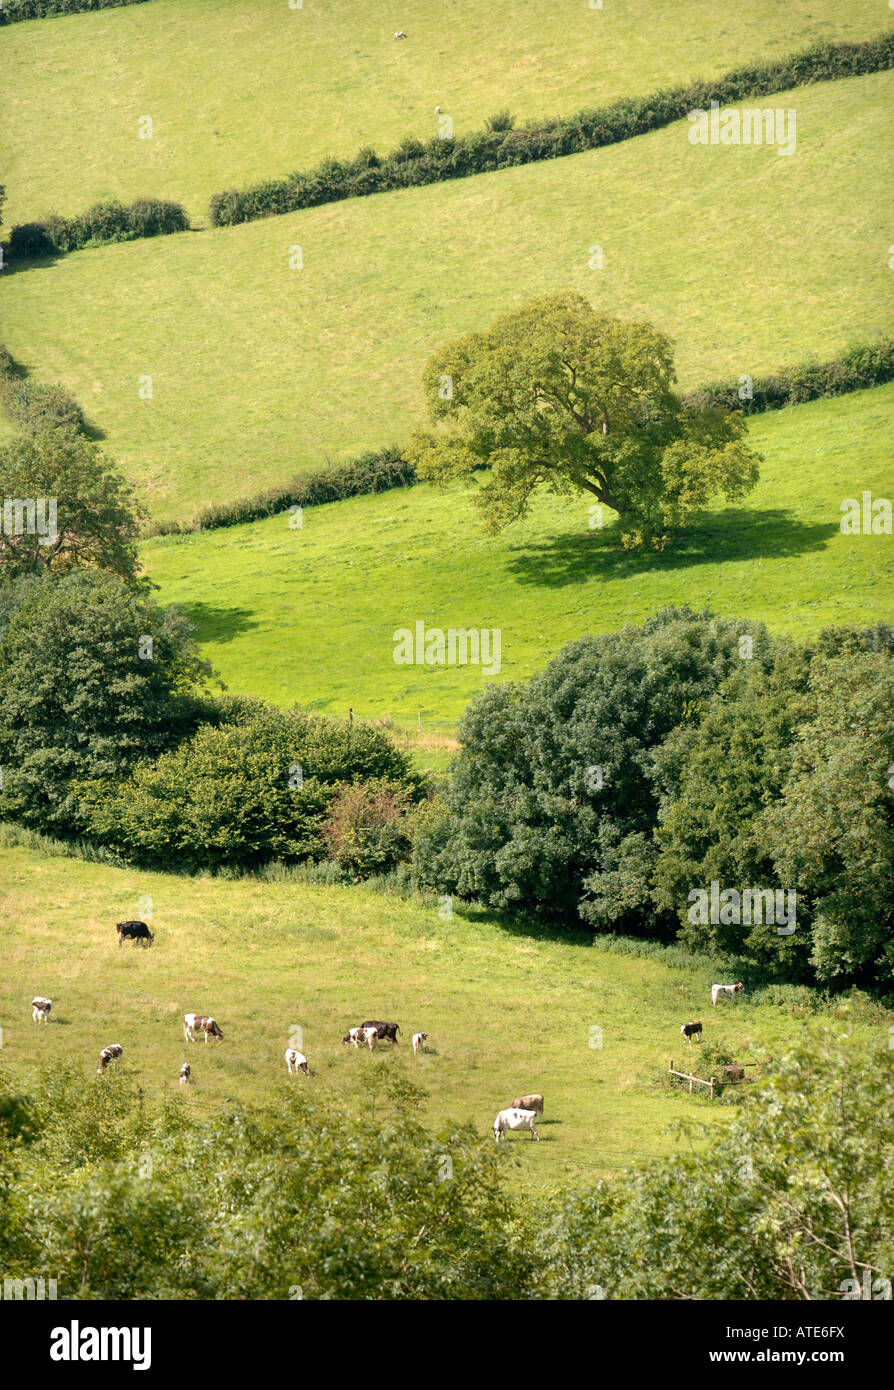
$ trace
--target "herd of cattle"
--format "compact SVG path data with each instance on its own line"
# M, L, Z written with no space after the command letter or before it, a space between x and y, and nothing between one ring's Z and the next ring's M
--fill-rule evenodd
M540 1140L535 1126L537 1118L543 1116L544 1098L539 1092L514 1098L510 1106L498 1112L493 1125L494 1138L497 1142L509 1131L529 1131L533 1140ZM367 1020L361 1024L350 1028L341 1041L344 1046L366 1047L372 1052L380 1041L388 1041L397 1046L398 1023L379 1020ZM184 1039L188 1043L196 1041L196 1035L202 1034L206 1046L211 1036L222 1042L225 1036L211 1015L186 1013L183 1020ZM125 921L116 925L119 948L125 939L140 941L148 948L155 938L143 921ZM310 1074L306 1055L291 1046L284 1051L288 1074ZM32 999L32 1019L36 1024L47 1023L54 1001L42 995ZM99 1055L98 1075L111 1063L119 1067L123 1049L119 1043L113 1043L103 1048ZM711 985L712 1006L722 998L733 1000L744 988L743 982L730 985L716 984ZM694 1036L701 1041L702 1021L694 1020L681 1025L681 1034L691 1043ZM412 1053L419 1056L429 1035L423 1031L412 1034ZM184 1062L179 1071L179 1083L182 1087L190 1082L191 1066Z

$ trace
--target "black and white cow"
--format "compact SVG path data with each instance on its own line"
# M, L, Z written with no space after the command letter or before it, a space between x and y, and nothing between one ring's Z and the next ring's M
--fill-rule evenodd
M179 1075L179 1083L181 1087L188 1084L190 1080L191 1070L190 1064L184 1063L181 1067Z
M187 1042L195 1042L194 1031L203 1033L206 1046L210 1035L222 1041L224 1036L217 1023L212 1017L188 1012L184 1017L184 1037Z
M32 1001L32 1020L37 1023L48 1023L48 1017L52 1007L52 1000L41 996L36 996Z
M119 948L125 939L138 940L143 942L146 947L152 944L154 937L146 923L137 920L118 922L116 926Z
M99 1057L100 1064L98 1068L98 1074L102 1074L108 1064L114 1061L116 1068L120 1068L120 1059L124 1050L120 1044L115 1043L108 1046L101 1050Z
M388 1022L372 1020L368 1020L360 1025L361 1029L374 1028L378 1039L391 1041L396 1046L398 1041L396 1035L399 1030L399 1025L392 1022Z
M690 1044L694 1036L700 1040L703 1026L701 1021L691 1021L681 1025L680 1031Z

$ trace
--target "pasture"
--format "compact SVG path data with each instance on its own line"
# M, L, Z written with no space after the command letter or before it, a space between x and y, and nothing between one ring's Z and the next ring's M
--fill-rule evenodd
M560 114L800 50L818 41L864 40L880 33L890 15L876 0L849 0L848 6L794 0L782 7L767 0L736 7L719 0L650 0L646 13L636 0L612 0L599 10L582 0L539 0L535 6L512 0L454 0L446 10L425 0L403 0L393 11L351 0L304 0L299 9L281 0L156 0L149 4L4 29L4 168L9 198L6 221L21 222L52 212L75 214L97 199L156 196L181 200L200 223L212 192L284 174L328 156L352 156L365 144L386 152L407 136L427 139L437 133L436 104L451 115L457 135L481 127L487 116L506 106L521 120ZM140 118L153 117L152 139L138 139ZM406 41L393 41L398 27L408 33Z
M889 496L894 385L751 417L748 431L764 459L761 482L745 503L702 515L677 545L659 554L634 555L617 549L609 519L603 531L590 530L587 500L541 497L527 520L492 538L482 533L469 487L442 492L429 485L304 509L302 529L290 529L286 513L254 524L145 542L140 553L162 601L180 604L195 621L203 649L231 689L287 705L295 702L343 717L350 706L367 718L389 718L413 730L421 713L423 734L445 733L489 679L480 666L395 666L393 631L421 620L435 627L500 628L502 635L500 680L528 677L574 637L636 622L665 603L688 603L763 621L772 629L803 636L835 623L863 624L890 615L894 593L894 550L889 536L844 536L839 529L841 500L866 490ZM425 765L443 765L447 750L430 744L419 749Z
M245 225L83 250L53 264L35 263L0 277L0 304L7 347L40 380L62 380L73 392L155 516L188 519L206 502L231 499L332 460L405 439L422 414L421 371L434 348L540 293L574 288L614 315L650 320L675 338L681 384L765 371L811 357L821 359L888 330L894 293L887 261L892 208L883 168L894 74L882 73L807 87L773 102L798 108L797 154L789 159L768 148L692 146L685 121L617 146L441 185L365 198ZM590 268L592 246L603 248L602 269ZM290 268L291 247L301 246L302 268ZM150 13L161 0L119 14Z
M0 849L2 896L0 1007L4 1068L18 1080L61 1058L83 1068L83 1086L115 1085L115 1071L96 1076L98 1050L113 1041L123 1045L122 1068L150 1094L170 1093L199 1115L231 1102L273 1098L295 1084L341 1097L350 1109L368 1100L362 1078L369 1068L399 1069L427 1089L426 1118L432 1126L468 1120L488 1135L496 1112L521 1092L542 1091L546 1101L539 1145L523 1135L508 1136L516 1158L510 1181L522 1192L568 1187L618 1172L642 1157L673 1157L680 1140L667 1127L685 1117L721 1124L728 1109L664 1089L661 1075L670 1058L697 1061L697 1047L680 1037L680 1024L693 1017L704 1020L706 1042L729 1044L741 1062L785 1044L802 1024L807 990L785 1000L710 1006L711 966L677 966L608 951L584 936L556 939L463 905L447 920L438 907L360 889L278 882L173 877L43 856L21 847ZM401 1026L401 1043L370 1054L340 1045L344 1031L368 1017L395 1019ZM146 911L145 897L152 898L154 946L117 945L114 923ZM181 1016L190 1011L213 1013L225 1035L223 1043L185 1044ZM297 1027L313 1074L288 1078L283 1055ZM868 1037L888 1029L888 1014L863 1006L853 1025ZM30 1003L38 992L54 999L48 1026L32 1024ZM413 1059L409 1038L417 1029L429 1033L425 1054ZM181 1062L192 1064L191 1086L178 1087Z

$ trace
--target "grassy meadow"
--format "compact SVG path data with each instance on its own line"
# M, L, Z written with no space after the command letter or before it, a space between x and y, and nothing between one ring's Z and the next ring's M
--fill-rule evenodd
M800 50L818 41L866 40L882 32L892 16L879 0L850 0L846 7L823 0L756 0L746 7L720 0L613 0L596 10L584 0L539 0L536 5L510 0L453 0L448 13L426 0L402 0L398 8L363 5L354 0L304 0L300 8L272 0L154 0L151 4L10 26L0 36L3 59L4 168L9 198L7 222L21 222L53 212L76 214L98 199L155 196L182 200L197 223L203 219L212 192L288 173L327 156L349 157L365 144L386 152L408 135L428 139L437 133L436 105L452 117L457 135L480 127L491 113L507 107L521 120L565 113ZM138 139L139 121L146 114L153 120L153 139ZM407 32L407 40L394 41L397 28Z
M344 716L349 705L362 715L414 726L421 713L424 732L452 724L489 678L480 667L397 666L393 660L393 630L423 620L430 626L502 629L501 680L527 677L574 637L637 621L664 604L685 602L761 620L774 630L803 635L835 623L863 623L890 615L894 596L894 545L888 536L844 536L839 529L841 499L869 490L885 496L891 477L892 385L750 418L750 439L764 457L760 484L744 503L701 516L678 544L664 552L635 555L619 551L610 521L603 531L590 530L587 501L542 497L527 520L492 538L481 532L470 486L441 491L429 485L304 510L302 529L290 529L287 514L244 526L152 540L142 546L143 561L163 600L179 603L195 620L204 651L232 689ZM439 749L424 748L425 761L438 766Z
M768 148L691 146L686 121L611 148L436 186L381 195L239 226L85 250L51 264L37 263L0 278L0 308L6 345L41 380L61 380L72 390L155 516L189 518L205 503L243 495L309 468L406 438L422 411L420 374L435 347L540 293L574 288L619 317L648 319L673 335L683 385L824 357L889 329L894 292L887 256L894 209L885 170L894 74L883 73L804 88L775 102L798 109L797 153L787 158ZM303 269L289 269L290 247L302 247ZM594 244L604 249L601 270L587 264ZM152 5L109 14L138 15Z
M729 1007L710 1007L710 966L678 966L611 952L585 938L557 940L464 907L447 921L431 906L361 889L166 876L43 856L24 848L0 849L2 892L0 1011L4 1066L21 1078L60 1058L83 1067L84 1085L116 1085L115 1071L96 1076L98 1050L112 1041L123 1044L122 1068L150 1093L178 1093L179 1067L190 1060L193 1084L179 1098L199 1114L229 1102L273 1097L288 1084L340 1095L350 1107L365 1100L359 1081L364 1068L400 1068L428 1090L427 1117L432 1126L470 1120L486 1135L496 1112L519 1092L542 1090L546 1101L541 1144L510 1135L517 1162L510 1180L524 1192L580 1184L648 1157L672 1156L681 1141L667 1127L686 1117L722 1124L726 1109L664 1088L662 1073L671 1057L698 1058L678 1034L681 1021L704 1017L706 1041L728 1044L743 1062L759 1048L783 1047L804 1013L798 1003L740 1001ZM401 1043L393 1054L386 1043L373 1056L341 1047L347 1027L368 1017L393 1018L401 1024ZM116 944L115 920L145 914L151 897L156 941L150 949ZM185 1044L181 1017L186 1011L211 1012L225 1034L223 1044ZM287 1078L283 1052L299 1026L313 1075ZM31 1023L30 999L39 992L55 1000L48 1026ZM416 1030L429 1032L426 1055L414 1060L408 1043ZM855 1023L869 1034L889 1026L879 1010Z

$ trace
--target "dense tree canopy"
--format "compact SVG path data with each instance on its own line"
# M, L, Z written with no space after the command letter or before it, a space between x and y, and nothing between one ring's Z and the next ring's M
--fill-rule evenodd
M686 405L675 389L676 376L670 339L647 323L625 322L596 311L579 294L563 293L541 298L499 319L488 331L470 334L446 346L427 363L423 381L434 430L415 435L409 454L419 476L443 483L487 467L493 471L477 498L488 530L496 530L523 515L536 491L543 486L560 493L584 492L619 514L621 537L625 546L663 545L695 509L705 507L718 493L733 501L744 497L757 482L759 458L744 442L745 425L741 415L716 408Z

